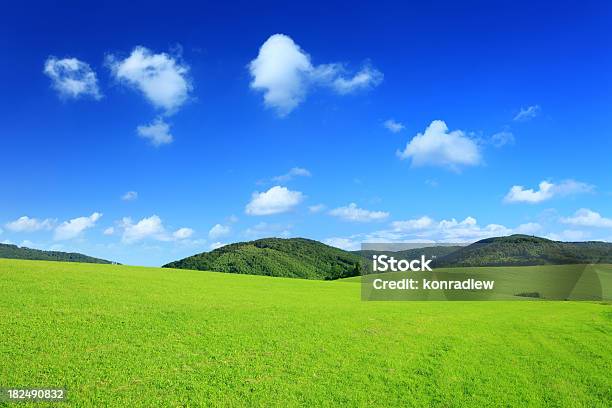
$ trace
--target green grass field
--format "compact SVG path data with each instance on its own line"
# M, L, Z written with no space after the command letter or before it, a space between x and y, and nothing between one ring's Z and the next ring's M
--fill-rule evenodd
M361 302L359 281L317 281L151 268L0 259L0 387L66 387L70 406L390 406L491 406L612 407L612 306L603 302L504 301L486 302Z

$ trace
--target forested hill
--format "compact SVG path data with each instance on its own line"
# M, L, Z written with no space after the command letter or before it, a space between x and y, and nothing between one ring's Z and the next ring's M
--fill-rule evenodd
M230 244L212 251L202 253L164 265L164 267L213 271L235 273L311 279L335 279L359 275L365 266L365 260L358 255L312 240L300 238L283 239L279 238L268 238L253 241Z
M60 261L67 262L97 263L100 264L110 264L111 262L106 260L92 257L78 253L71 253L56 251L47 251L34 249L7 244L0 244L0 258L32 260Z
M163 267L246 274L313 279L335 279L359 275L363 272L368 273L373 251L361 251L349 252L312 240L300 238L283 239L277 238L267 238L254 241L235 243L164 265ZM603 242L561 242L525 235L513 235L509 236L485 239L467 246L447 246L431 247L394 252L377 252L395 256L398 259L415 259L423 255L434 260L433 267L492 266L510 266L589 263L612 263L612 244Z
M462 247L447 255L437 258L434 263L436 267L487 266L509 266L557 264L567 264L612 263L612 243L592 241L588 242L561 242L533 236L521 235L512 235L510 236L484 239L468 246Z

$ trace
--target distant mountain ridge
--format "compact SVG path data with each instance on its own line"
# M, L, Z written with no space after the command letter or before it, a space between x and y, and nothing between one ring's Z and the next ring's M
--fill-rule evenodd
M384 253L394 256L398 259L414 259L422 254L435 259L431 266L438 267L520 266L553 264L612 263L612 243L600 242L562 242L526 235L512 235L504 237L488 238L466 246L437 246L393 252L385 251L360 251L348 252L310 239L298 238L283 239L279 238L266 238L253 241L231 244L211 251L198 254L165 265L162 267L184 269L311 279L337 279L359 275L370 271L372 255Z
M442 257L437 258L434 263L435 267L500 266L521 266L555 264L612 263L612 243L595 241L583 242L563 242L532 236L516 234L509 236L484 239L470 245L463 247Z
M78 253L72 253L56 251L47 251L18 246L10 244L0 244L0 258L31 260L59 261L68 262L97 263L100 264L110 264L113 262L106 260L97 258Z

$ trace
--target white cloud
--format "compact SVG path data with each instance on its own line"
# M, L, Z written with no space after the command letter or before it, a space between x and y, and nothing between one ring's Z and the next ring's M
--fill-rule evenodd
M378 221L386 219L389 215L389 212L377 211L371 211L359 208L357 206L355 203L351 203L347 206L343 207L339 207L330 211L329 214L340 218L347 221L358 222L363 222Z
M260 222L254 226L246 229L244 232L244 235L251 239L266 237L281 237L285 238L291 236L291 225L269 223L265 222Z
M282 183L287 182L291 180L296 177L310 177L311 175L310 171L304 168L296 167L290 169L287 173L282 175L273 177L272 181L276 183Z
M87 217L85 216L72 219L63 223L56 227L54 234L54 240L67 240L72 239L78 237L81 233L87 229L94 227L96 223L103 215L95 211L94 213Z
M540 224L532 222L528 222L530 223L526 223L522 224L515 228L514 232L520 234L533 235L542 230L542 226Z
M318 213L326 209L326 206L323 204L316 204L318 205L309 206L309 211L312 213Z
M539 190L527 189L520 185L512 186L508 193L505 195L504 201L508 203L515 203L519 202L532 203L539 203L550 199L556 196L565 196L591 192L594 190L594 186L581 182L569 179L556 184L546 181L539 182Z
M129 191L127 192L120 198L124 201L133 201L137 199L138 197L138 193L135 191Z
M591 227L612 228L612 219L604 217L599 213L585 208L577 210L573 216L561 219L561 222L577 226Z
M190 228L184 227L182 227L173 232L172 236L176 239L179 240L183 240L189 238L194 234L194 230Z
M216 224L209 230L208 235L210 239L215 239L223 237L229 235L231 232L231 227L229 226L225 226L220 224Z
M424 216L417 219L414 219L402 221L396 221L392 222L392 226L395 231L406 231L421 230L429 227L433 224L433 220L429 216Z
M348 251L360 250L361 243L353 240L349 238L345 238L333 237L334 238L329 238L323 241L325 244Z
M333 81L333 88L340 94L348 94L363 89L367 89L379 85L383 79L383 74L379 71L368 66L365 66L351 78L347 78L340 76Z
M304 197L301 192L288 190L287 187L275 186L264 192L257 192L253 193L251 201L246 206L245 212L250 215L268 215L281 213L289 211L303 201Z
M109 236L114 234L115 232L115 231L114 227L107 227L103 232L104 235Z
M143 218L136 223L133 222L131 218L127 217L123 218L118 226L123 229L122 238L122 242L129 244L147 239L151 239L164 242L173 241L184 240L191 237L194 233L193 229L185 227L180 228L171 233L168 233L160 217L156 215Z
M210 244L210 250L214 250L222 247L228 244L220 242L215 242Z
M541 225L534 223L528 223L522 224L515 228L493 223L481 226L474 217L469 216L460 221L454 218L436 221L427 215L419 218L403 221L396 221L391 223L391 228L367 233L356 234L349 237L341 237L329 238L330 245L345 248L355 249L363 242L384 242L391 243L396 242L467 243L490 237L503 236L514 234L534 234L542 229Z
M543 180L539 185L539 190L530 189L526 189L522 186L518 185L512 186L510 190L505 197L503 201L511 203L517 202L538 203L552 198L554 194L552 190L554 185Z
M151 124L147 125L141 125L137 127L137 132L139 136L143 138L148 139L150 143L156 147L158 147L164 144L170 144L173 140L173 136L169 132L170 126L166 123L160 118L156 118Z
M60 97L67 98L77 98L81 96L88 95L98 100L102 97L98 87L96 75L88 64L75 58L58 59L52 56L45 61L44 72L52 81L53 88L59 93Z
M309 90L314 86L327 86L339 93L343 94L377 85L382 80L383 74L367 65L353 77L347 78L342 75L344 70L342 65L333 63L314 66L309 55L287 35L279 34L274 34L267 39L261 47L257 57L249 63L249 70L252 77L251 88L263 92L265 105L276 110L279 116L284 116L288 114L304 101Z
M539 115L541 109L539 105L531 105L533 106L529 106L526 108L521 108L519 112L516 115L513 120L516 121L527 121L532 119Z
M491 136L491 144L496 147L501 147L505 145L509 145L514 144L515 140L515 138L512 132L506 131L501 131Z
M177 58L165 53L155 54L145 47L139 46L134 48L130 56L122 60L111 55L106 59L114 77L118 80L140 90L150 103L157 108L165 110L167 114L172 114L184 104L188 99L192 86L188 77L189 66L181 62Z
M413 166L423 166L428 165L448 167L452 169L456 169L462 165L478 165L481 161L481 155L479 147L474 141L465 135L463 131L459 130L448 132L448 128L445 122L440 120L433 120L424 133L417 134L406 146L405 150L397 153L400 159L404 159L411 158Z
M280 34L274 34L261 46L257 58L251 61L249 65L250 72L253 78L251 88L264 91L264 101L266 106L275 108L280 116L288 114L304 100L309 86L309 74L313 69L309 57L290 37Z
M384 127L393 133L397 133L403 130L405 127L403 124L392 119L388 119L390 120L386 120L383 124Z
M546 236L547 238L552 240L559 241L579 241L588 239L590 235L589 233L584 231L578 230L564 230L559 233L552 233Z
M15 232L32 232L44 229L49 229L53 228L54 220L48 219L40 220L35 218L31 218L27 216L23 216L15 220L4 225L9 230Z
M161 218L154 214L153 216L144 218L134 224L131 219L127 217L122 219L121 226L123 228L122 241L126 243L133 243L147 238L151 238L162 241L167 241L168 239Z

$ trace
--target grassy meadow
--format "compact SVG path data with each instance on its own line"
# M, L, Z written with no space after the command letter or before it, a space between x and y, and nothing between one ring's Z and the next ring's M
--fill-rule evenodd
M606 302L506 301L484 302L361 302L359 280L320 281L140 267L0 259L0 387L66 387L70 406L137 406L386 406L497 407L501 406L612 407L612 306Z

